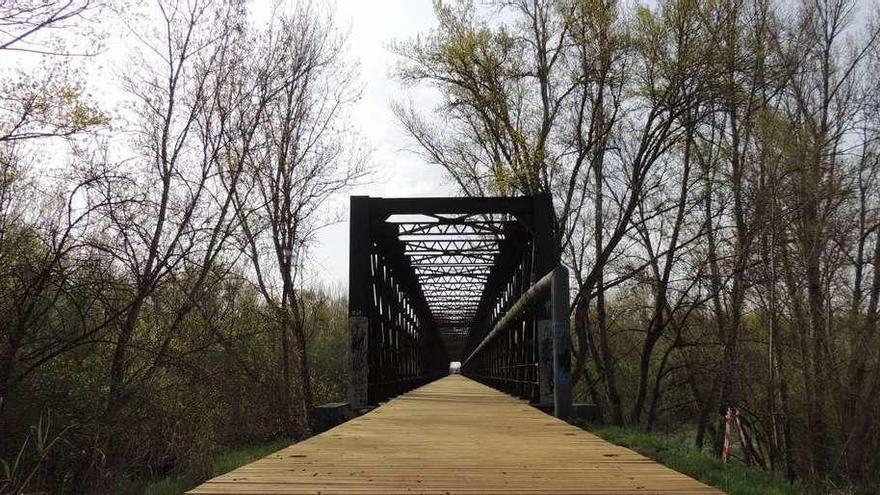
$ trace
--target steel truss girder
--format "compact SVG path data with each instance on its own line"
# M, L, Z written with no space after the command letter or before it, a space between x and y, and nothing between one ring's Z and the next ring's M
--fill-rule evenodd
M417 275L421 277L432 276L459 276L482 277L488 276L490 270L490 266L448 266L422 265L414 265L413 267Z
M434 278L429 281L422 282L423 289L430 288L437 288L450 287L456 290L475 289L481 293L486 284L480 281L466 280L462 281L438 279Z
M403 241L406 247L406 251L414 253L427 251L434 252L459 252L463 251L470 252L498 252L498 240L472 239L451 239L449 240L425 240Z
M441 283L445 284L454 283L475 283L483 287L487 279L488 274L450 274L440 273L430 274L422 273L417 271L416 274L422 282L422 286L432 283Z
M446 219L442 219L437 222L427 222L397 223L398 229L398 234L402 239L408 236L433 235L449 236L454 235L458 236L465 235L479 235L484 236L488 235L493 236L501 234L505 223L511 223L506 221L496 222L466 221L456 222Z
M483 252L478 252L474 253L463 251L457 252L441 252L415 253L410 255L411 263L420 266L426 266L430 265L437 266L448 264L454 266L486 266L491 267L495 263L494 254Z

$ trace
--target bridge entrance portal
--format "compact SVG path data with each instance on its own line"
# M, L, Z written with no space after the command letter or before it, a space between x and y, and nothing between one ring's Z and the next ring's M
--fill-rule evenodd
M371 406L449 374L450 361L461 362L461 373L488 385L547 407L555 404L558 415L564 415L569 403L568 277L559 260L553 237L553 210L549 195L528 197L456 198L378 198L357 195L351 198L349 305L350 402L355 409Z

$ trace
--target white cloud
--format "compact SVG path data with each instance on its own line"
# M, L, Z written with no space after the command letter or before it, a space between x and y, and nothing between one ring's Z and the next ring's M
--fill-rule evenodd
M435 23L432 2L428 0L391 0L385 1L341 0L336 3L336 18L339 24L350 28L350 56L359 62L364 95L352 111L352 124L374 149L373 157L376 173L371 182L356 188L351 194L387 197L420 196L440 196L454 194L454 190L444 178L440 168L425 164L419 157L405 149L412 144L398 123L390 107L392 101L404 97L423 111L431 111L439 101L437 94L427 90L405 90L393 77L393 69L397 61L397 56L388 49L392 40L406 40L431 29ZM327 284L341 284L347 287L348 273L348 222L344 221L322 230L312 253L311 281ZM336 200L346 205L347 218L347 196Z

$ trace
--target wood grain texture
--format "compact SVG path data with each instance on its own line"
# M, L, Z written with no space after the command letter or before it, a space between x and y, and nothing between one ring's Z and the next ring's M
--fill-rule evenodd
M608 443L589 433L543 413L524 402L459 375L452 375L396 398L367 414L207 482L188 493L195 494L484 494L717 494L721 492L654 462L630 450Z

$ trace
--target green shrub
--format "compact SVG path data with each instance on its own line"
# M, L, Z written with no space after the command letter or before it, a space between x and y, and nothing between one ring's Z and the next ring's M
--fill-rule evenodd
M224 452L216 456L211 463L211 470L207 477L194 475L190 473L166 477L149 484L143 488L144 495L179 495L196 486L207 479L221 475L239 467L264 457L290 445L292 441L288 439L280 439L268 443L250 446ZM132 494L141 492L132 488L120 490Z
M683 439L674 436L653 434L627 428L579 424L580 426L610 442L629 448L666 466L733 495L784 495L816 492L812 487L793 485L776 477L770 472L746 465L735 460L725 463L719 458L705 451L700 451Z

